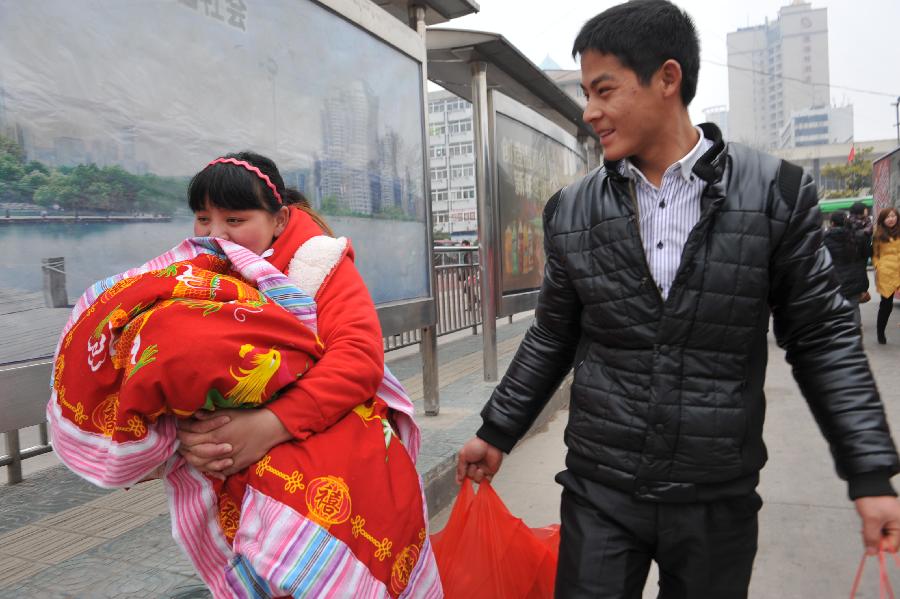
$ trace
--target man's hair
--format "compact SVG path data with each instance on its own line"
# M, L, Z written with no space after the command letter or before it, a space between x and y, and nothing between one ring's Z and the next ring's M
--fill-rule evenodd
M575 40L572 53L573 58L589 50L614 56L626 67L634 71L642 85L648 85L653 75L666 60L673 59L679 63L682 71L681 98L686 108L695 97L700 63L699 41L693 21L688 14L667 0L632 0L627 3L616 5L597 15L585 23Z
M865 214L866 207L864 203L860 201L855 201L851 206L849 210L850 214L857 216L861 216Z
M842 227L845 225L847 218L847 213L841 210L837 210L830 215L830 219L832 226L837 227Z

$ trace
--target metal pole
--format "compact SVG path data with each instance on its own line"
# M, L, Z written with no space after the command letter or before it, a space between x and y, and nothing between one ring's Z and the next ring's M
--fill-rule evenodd
M896 121L895 125L897 132L897 142L900 147L900 96L898 96L896 104L894 102L895 109Z
M478 231L479 259L481 271L481 296L484 380L490 382L498 380L496 325L497 291L496 246L494 218L493 168L492 153L490 145L489 102L486 73L487 65L484 61L471 62L476 174L476 193L478 201Z
M66 286L65 257L42 258L43 284L43 289L45 306L51 308L60 308L68 306L68 300Z
M444 146L446 155L445 158L447 166L447 213L449 236L451 243L453 238L452 201L452 159L449 150L449 111L442 112L443 117L445 134L444 141Z
M437 322L421 329L420 349L422 360L423 390L425 415L430 416L437 416L439 412L439 373L437 349ZM439 299L436 293L436 281L433 251L433 237L431 229L433 225L431 209L430 180L429 172L426 168L425 184L426 202L426 236L429 246L430 284L435 304L435 315L437 315L437 304ZM411 5L409 11L409 19L410 27L416 30L425 44L426 28L425 17L426 11L424 7L419 5ZM427 62L422 64L422 87L423 99L422 114L427 126L428 107L427 84ZM428 135L423 138L424 147L428 148Z
M12 459L8 466L8 484L15 484L22 481L21 456L20 449L19 430L5 432L7 454Z

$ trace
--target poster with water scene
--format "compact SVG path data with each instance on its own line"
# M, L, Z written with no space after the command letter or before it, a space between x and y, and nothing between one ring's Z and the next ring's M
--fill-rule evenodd
M425 211L421 64L362 29L310 0L146 0L139 2L100 0L23 2L0 0L0 256L0 289L42 290L41 258L65 256L70 302L97 279L125 270L167 250L192 233L192 217L185 202L187 180L213 158L229 152L248 149L270 156L278 165L288 186L300 189L339 235L350 236L357 253L357 263L377 304L429 296Z
M545 204L556 191L585 172L586 165L585 158L572 149L577 146L574 138L562 131L555 132L556 138L570 141L572 147L568 147L522 122L503 114L498 114L496 119L497 161L499 171L498 202L499 206L501 291L503 295L532 291L540 287L543 274L544 263L542 214ZM546 120L532 112L532 119Z

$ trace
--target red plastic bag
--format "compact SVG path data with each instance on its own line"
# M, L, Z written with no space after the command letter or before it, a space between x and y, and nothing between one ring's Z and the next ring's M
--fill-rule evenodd
M523 521L510 513L489 483L481 483L477 495L470 480L466 479L461 488L445 528L431 537L446 599L552 599L555 579L559 545L559 525L533 529L526 526Z
M895 599L895 597L888 574L887 560L887 556L891 555L899 567L900 565L900 558L897 554L882 550L877 555L879 570L879 599ZM866 561L868 557L875 557L864 554L860 562L854 581L850 596L850 599L854 599L859 589Z

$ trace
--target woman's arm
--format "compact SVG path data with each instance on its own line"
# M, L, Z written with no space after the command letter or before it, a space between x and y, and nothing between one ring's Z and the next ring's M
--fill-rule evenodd
M330 278L316 296L319 334L325 346L324 356L298 381L286 389L284 393L260 410L221 410L182 422L179 429L180 451L191 464L205 472L231 474L259 460L274 446L292 438L301 440L332 425L358 405L373 397L383 377L384 359L380 325L369 293L353 262L351 254L338 265Z
M384 376L384 355L380 324L370 295L352 260L351 254L336 267L333 274L316 296L319 334L325 346L324 355L300 380L267 406L293 436L298 437L321 431L332 425L358 405L373 397Z

